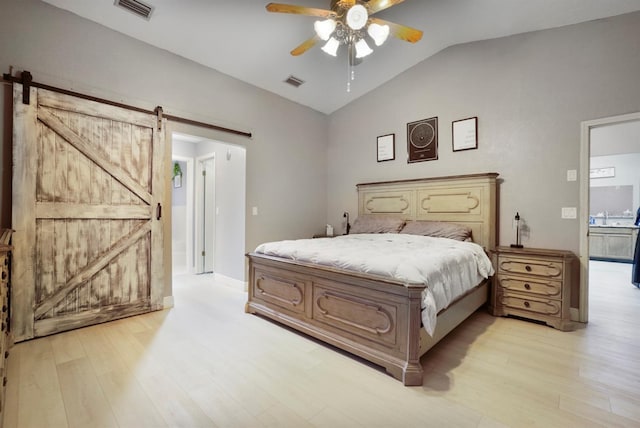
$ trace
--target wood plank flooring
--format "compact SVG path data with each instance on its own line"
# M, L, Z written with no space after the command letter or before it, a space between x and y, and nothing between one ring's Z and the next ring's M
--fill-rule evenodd
M258 317L244 313L245 294L207 275L175 277L174 282L175 308L17 344L10 353L4 423L5 428L50 427L506 427L640 427L640 291L630 284L630 264L592 262L590 323L585 329L564 333L542 325L509 318L495 318L480 310L422 358L426 378L422 387L405 387L376 367Z

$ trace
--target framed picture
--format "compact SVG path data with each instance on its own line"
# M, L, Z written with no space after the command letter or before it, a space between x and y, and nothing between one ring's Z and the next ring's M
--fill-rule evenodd
M454 121L452 123L452 139L453 151L460 151L464 150L477 149L477 117L473 117Z
M605 167L603 168L596 168L590 169L590 177L591 179L598 178L604 178L615 177L615 167Z
M377 137L377 161L379 162L393 160L395 159L395 134L390 134Z
M438 140L437 117L431 118L409 123L407 125L408 163L438 159Z

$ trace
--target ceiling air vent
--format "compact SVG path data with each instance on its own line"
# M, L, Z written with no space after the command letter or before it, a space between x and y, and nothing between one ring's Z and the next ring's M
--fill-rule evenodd
M284 82L293 86L297 88L298 87L304 83L304 81L294 76L290 75Z
M138 0L115 0L114 4L146 20L150 20L151 15L153 11L153 6L146 4Z

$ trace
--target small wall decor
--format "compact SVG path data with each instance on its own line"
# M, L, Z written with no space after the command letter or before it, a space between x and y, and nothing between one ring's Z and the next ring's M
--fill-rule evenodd
M590 179L599 178L604 178L615 177L615 167L605 167L601 168L596 168L590 169Z
M178 188L182 187L182 171L179 163L178 162L174 162L173 176L174 188Z
M460 151L464 150L477 149L477 117L473 117L454 121L452 123L452 139L453 151Z
M377 137L377 161L379 162L393 160L395 159L395 134L390 134Z
M438 159L438 140L437 117L431 118L409 123L407 125L408 163Z

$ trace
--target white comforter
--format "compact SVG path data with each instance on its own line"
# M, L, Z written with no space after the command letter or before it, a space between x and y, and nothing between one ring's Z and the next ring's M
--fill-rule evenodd
M405 234L356 234L330 238L289 240L260 244L254 252L285 258L389 277L409 283L422 283L427 285L423 295L422 312L423 326L431 336L435 328L437 313L466 292L494 273L490 260L480 246L471 242L462 242L445 238L437 238Z

